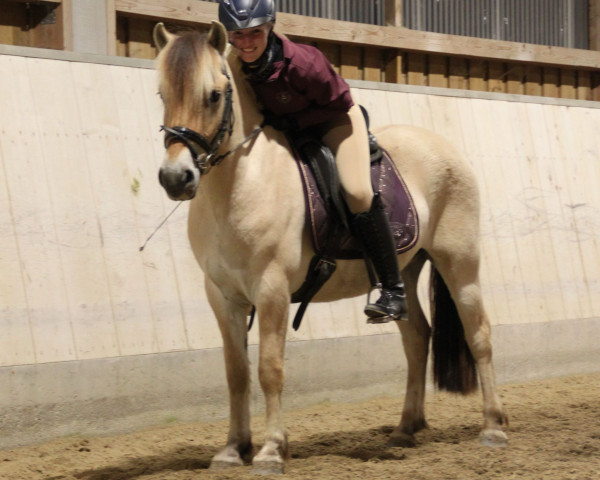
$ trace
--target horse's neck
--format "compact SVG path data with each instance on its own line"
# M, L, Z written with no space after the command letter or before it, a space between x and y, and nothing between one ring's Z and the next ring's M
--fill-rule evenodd
M276 203L280 201L281 192L294 192L298 190L301 201L301 189L297 168L293 161L284 135L271 129L261 133L255 137L249 138L252 132L260 125L262 118L254 93L247 81L238 60L229 58L228 63L233 89L234 124L232 134L227 136L220 150L221 154L231 151L221 164L215 167L201 181L202 202L211 210L220 212L217 218L230 220L230 225L240 221L239 215L255 218L260 223L260 219L253 210L261 207L267 198Z

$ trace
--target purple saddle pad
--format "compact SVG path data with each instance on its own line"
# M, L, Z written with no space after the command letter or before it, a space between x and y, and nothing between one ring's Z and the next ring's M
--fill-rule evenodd
M371 180L374 192L379 192L388 215L395 240L398 254L412 248L418 239L418 216L411 196L399 172L389 156L388 152L382 149L382 158L371 163ZM311 169L303 160L297 160L304 189L306 205L306 221L311 233L313 245L316 252L321 252L328 239L330 232L328 227L329 217L325 203L318 189L317 184ZM334 251L326 252L331 256L337 259L358 259L363 257L356 241L349 231L345 231L335 243Z

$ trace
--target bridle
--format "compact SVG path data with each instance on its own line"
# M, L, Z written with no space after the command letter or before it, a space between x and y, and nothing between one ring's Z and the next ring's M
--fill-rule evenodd
M162 124L161 131L165 131L164 142L165 150L174 143L181 142L187 147L191 154L194 164L199 171L201 175L205 174L214 166L220 164L222 160L260 133L262 126L258 127L252 131L247 138L235 147L224 154L218 155L217 153L222 144L226 134L231 136L233 129L234 122L233 103L233 90L230 77L223 65L223 73L227 78L227 84L224 97L225 103L220 124L213 138L209 140L201 134L184 126L167 127ZM203 156L201 151L207 152Z

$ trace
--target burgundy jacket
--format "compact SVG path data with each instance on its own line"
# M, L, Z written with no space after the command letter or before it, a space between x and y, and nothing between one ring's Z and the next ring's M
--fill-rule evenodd
M308 45L298 44L285 38L279 37L283 44L283 60L274 63L274 71L266 81L258 82L249 81L261 105L276 115L290 117L296 122L299 130L329 121L338 114L347 112L354 105L348 85L343 78L336 73L323 53L316 48Z

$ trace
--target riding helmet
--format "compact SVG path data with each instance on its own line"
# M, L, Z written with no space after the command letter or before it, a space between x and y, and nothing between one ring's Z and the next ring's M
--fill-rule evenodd
M270 22L274 22L276 13L274 0L220 0L218 12L219 20L225 27L228 31L237 30L254 27Z

